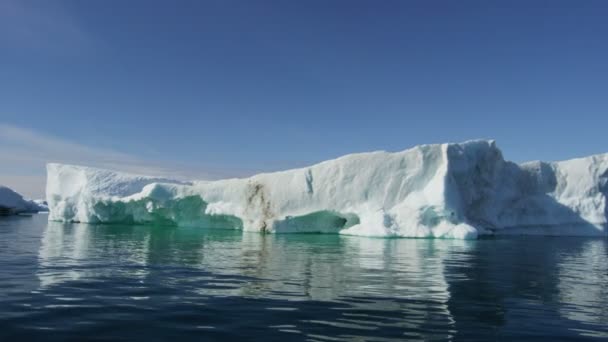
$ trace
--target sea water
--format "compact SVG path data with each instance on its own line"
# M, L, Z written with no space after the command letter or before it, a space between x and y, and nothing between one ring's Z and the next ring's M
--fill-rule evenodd
M523 340L608 339L608 241L604 238L506 237L475 240L387 239L315 234L264 234L225 230L155 226L93 225L48 222L46 216L0 218L0 340L60 340L225 341L385 341L422 340Z

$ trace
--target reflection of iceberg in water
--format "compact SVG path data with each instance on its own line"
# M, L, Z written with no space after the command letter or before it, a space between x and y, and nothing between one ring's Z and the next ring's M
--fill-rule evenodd
M227 230L210 230L168 227L81 225L50 222L42 237L37 275L41 284L40 293L57 300L62 296L73 307L121 305L154 310L170 317L177 306L194 321L209 319L199 317L199 310L209 310L222 319L215 326L233 326L231 313L238 309L245 325L272 322L268 329L296 331L312 340L324 340L341 334L336 340L374 339L379 331L390 340L465 339L492 340L502 337L541 336L545 333L567 337L607 337L608 312L605 308L608 291L602 286L608 283L607 244L605 240L532 238L518 239L504 238L473 241L409 239L378 239L336 235L294 234L268 235Z
M350 239L352 261L356 262L368 279L360 286L348 290L354 296L363 298L372 297L385 298L374 303L365 303L362 307L368 310L372 309L380 312L385 310L388 303L399 306L399 310L402 316L399 321L393 322L407 329L417 329L425 326L430 330L429 326L436 325L448 333L443 339L454 336L455 332L453 315L450 311L448 304L450 297L449 287L446 277L446 261L454 259L453 254L466 252L474 242L468 241L454 241L412 240ZM395 302L392 297L386 298L387 295L401 299ZM429 337L412 335L411 338Z
M277 235L243 234L183 228L120 226L92 226L84 224L67 224L50 222L43 236L39 254L40 276L43 286L71 280L98 278L117 274L144 280L150 271L148 265L169 265L206 271L210 277L233 279L240 276L239 292L220 293L224 295L256 296L260 295L293 300L334 300L342 296L394 296L398 298L432 297L445 302L449 296L445 279L443 261L455 249L464 251L471 242L447 240L381 239L323 235Z
M202 260L204 268L223 273L227 272L257 280L244 283L240 289L240 296L262 297L293 301L315 301L334 302L336 309L341 312L337 319L308 321L308 323L353 329L353 325L360 329L388 328L409 331L423 331L422 327L437 325L437 331L443 331L442 339L455 335L454 320L448 306L450 296L448 283L444 275L445 262L454 253L464 254L474 242L457 240L380 239L318 235L285 235L273 236L254 234L244 234L240 249L222 248L223 253L220 258L214 249L204 248ZM286 303L284 307L271 309L295 309L300 305ZM227 260L233 263L232 267L226 267ZM425 337L413 334L411 338ZM458 262L467 262L461 258Z
M565 318L582 323L581 329L577 329L583 335L588 335L599 337L608 337L608 330L602 335L598 336L597 327L605 327L608 322L608 310L603 304L608 296L608 289L604 286L598 286L598 284L608 284L608 265L605 261L608 251L604 240L591 240L585 242L581 247L580 253L565 255L558 265L558 285L560 301L564 304L560 309L560 314ZM586 331L585 326L595 326Z
M106 238L112 234L105 229L109 227L80 224L66 224L55 222L49 222L42 238L41 246L39 250L39 267L38 276L43 287L61 283L68 281L84 279L89 280L110 276L115 276L117 271L123 275L136 278L144 278L146 274L145 266L147 265L149 235L145 234L136 239L123 237L133 232L134 228L118 227L115 238L111 239ZM108 266L114 261L130 264L129 268L116 269Z
M301 234L275 235L162 227L65 225L60 223L50 223L43 236L39 257L39 278L43 288L74 281L83 282L95 282L112 281L101 293L110 291L119 284L123 296L132 296L123 286L138 286L148 292L159 293L159 287L177 295L170 300L193 303L221 297L245 298L267 302L266 310L302 310L302 305L322 305L324 311L334 313L298 323L322 327L328 325L339 328L367 330L378 329L391 329L397 333L412 331L412 338L424 338L423 331L432 331L436 327L441 338L451 338L455 333L453 316L448 306L450 295L445 273L446 261L454 262L454 254L463 255L476 241L403 239L379 239L329 235Z

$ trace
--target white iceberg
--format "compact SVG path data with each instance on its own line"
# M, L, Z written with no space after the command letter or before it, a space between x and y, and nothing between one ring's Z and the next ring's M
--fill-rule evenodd
M45 211L49 209L45 206L41 205L35 201L24 199L22 195L7 187L0 184L0 214L4 215L24 213L35 213L41 211Z
M256 175L251 178L186 182L132 175L80 166L48 164L47 199L50 211L49 220L72 222L162 224L216 228L229 228L277 233L290 232L325 232L371 236L383 236L455 238L474 238L481 234L496 234L605 235L608 211L606 201L608 190L608 154L560 162L532 162L519 165L505 160L493 141L482 140L455 144L422 145L397 153L375 152L349 155L305 168Z
M48 212L49 210L47 201L43 199L34 199L36 200L32 200L38 207L38 211L41 212Z

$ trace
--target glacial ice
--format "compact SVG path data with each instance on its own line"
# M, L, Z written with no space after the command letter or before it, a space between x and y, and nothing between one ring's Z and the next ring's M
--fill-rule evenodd
M11 189L5 186L0 185L0 207L4 210L2 211L9 214L28 213L33 213L41 211L46 211L48 208L43 203L39 203L35 201L24 199L23 196Z
M352 154L304 168L256 175L251 178L187 182L133 175L73 165L47 164L47 200L50 211L49 220L72 222L106 223L160 224L214 228L228 228L276 233L299 232L318 232L370 236L428 237L469 239L488 234L599 235L606 235L608 208L605 201L608 190L608 154L599 155L559 162L533 162L518 164L504 160L501 152L494 141L479 140L455 144L422 145L397 153L379 152Z

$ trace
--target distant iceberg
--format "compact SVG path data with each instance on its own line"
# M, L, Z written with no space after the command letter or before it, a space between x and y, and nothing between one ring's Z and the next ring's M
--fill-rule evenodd
M0 185L0 215L8 215L24 213L34 213L48 210L47 206L40 202L24 199L23 196L11 189L5 186Z
M605 200L608 190L608 154L599 155L559 162L533 162L518 164L504 160L502 154L493 141L480 140L454 144L421 145L401 152L374 152L349 155L304 168L256 175L251 178L186 182L127 174L79 166L48 164L47 199L50 211L49 220L96 223L159 224L213 228L228 228L276 233L316 232L385 237L425 237L471 239L480 235L505 234L584 235L606 235L608 208Z

